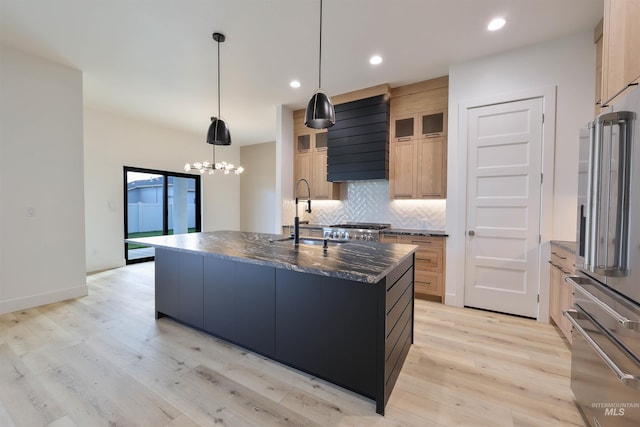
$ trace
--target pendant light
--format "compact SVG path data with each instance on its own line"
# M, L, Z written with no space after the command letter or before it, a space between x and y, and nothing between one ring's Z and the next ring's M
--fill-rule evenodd
M305 126L316 129L322 129L330 127L335 124L335 109L330 99L321 88L321 73L322 69L321 65L322 53L322 6L323 2L320 0L320 15L319 70L319 77L318 90L314 93L307 106L305 116Z
M217 32L213 34L213 39L217 42L218 48L218 117L211 117L211 122L207 134L207 143L213 144L213 161L196 162L192 164L188 163L184 166L184 171L197 170L202 174L208 171L209 174L213 174L216 171L220 171L224 174L228 174L233 173L239 175L245 170L242 166L236 167L232 164L225 162L216 162L215 151L216 145L231 145L231 139L229 129L226 123L220 116L220 44L226 40L224 35Z
M215 145L231 145L231 138L229 129L225 121L221 118L220 111L220 43L224 42L226 38L223 34L216 32L213 35L213 40L217 41L218 53L218 117L211 117L211 123L208 130L207 137L207 143Z

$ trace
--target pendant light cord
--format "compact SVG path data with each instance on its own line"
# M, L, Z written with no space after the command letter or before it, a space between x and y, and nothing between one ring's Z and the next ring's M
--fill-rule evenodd
M318 86L319 90L322 86L321 85L321 72L322 50L322 20L323 2L324 1L320 0L320 30L319 35L320 33L319 48L319 82Z
M217 45L218 49L217 56L218 61L217 65L218 69L218 120L220 117L220 79L220 41L217 41ZM215 153L215 149L214 147L214 151Z

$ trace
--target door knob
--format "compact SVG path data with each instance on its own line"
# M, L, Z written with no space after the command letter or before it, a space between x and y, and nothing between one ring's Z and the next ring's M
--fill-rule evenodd
M473 236L475 235L475 231L473 230L469 230L468 233L469 236Z

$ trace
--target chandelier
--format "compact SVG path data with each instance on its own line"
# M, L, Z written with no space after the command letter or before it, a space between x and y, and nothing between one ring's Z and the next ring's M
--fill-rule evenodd
M188 163L184 165L184 171L197 170L202 174L206 172L211 175L215 173L215 171L220 171L224 174L229 174L233 172L237 175L241 174L244 170L243 166L236 167L232 164L225 161L220 162L216 162L215 155L215 145L213 145L213 161L196 162L192 164Z
M221 118L220 111L220 43L224 42L226 38L223 34L216 32L213 35L213 40L217 43L218 65L218 117L211 117L211 123L207 133L207 142L213 146L213 161L196 162L192 164L188 163L184 166L184 171L197 170L202 174L208 171L209 174L213 174L217 169L224 174L229 174L232 172L238 175L245 170L241 167L236 167L232 164L225 162L216 162L215 157L215 145L231 145L231 138L228 126L225 121Z

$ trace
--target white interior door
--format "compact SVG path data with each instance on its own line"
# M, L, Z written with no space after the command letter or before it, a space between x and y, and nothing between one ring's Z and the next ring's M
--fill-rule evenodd
M543 108L542 97L468 109L468 146L465 290L464 305L469 306L536 318L538 310L540 216Z

